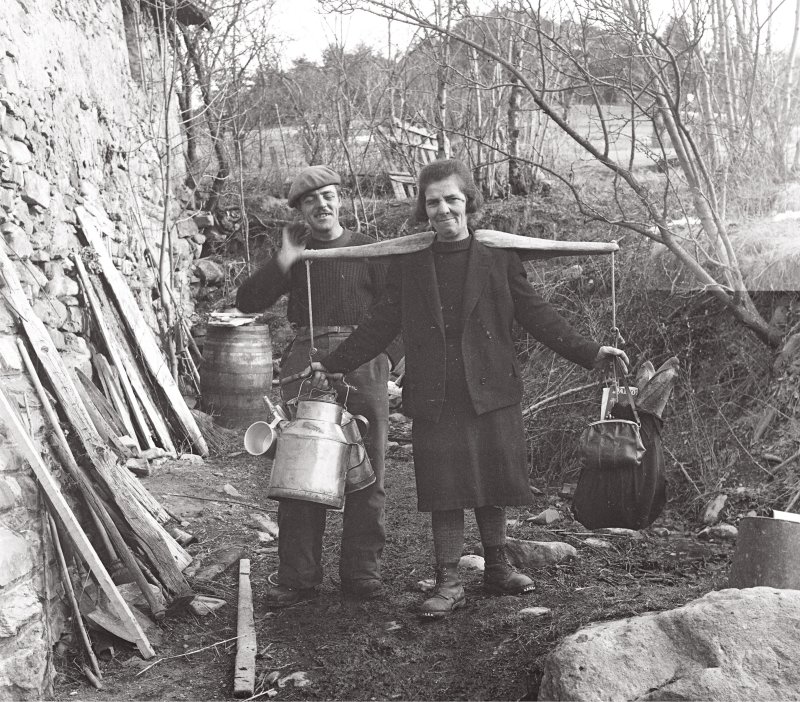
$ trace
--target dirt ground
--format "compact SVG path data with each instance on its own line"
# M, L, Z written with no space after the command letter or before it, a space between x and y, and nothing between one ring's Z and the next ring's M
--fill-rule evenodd
M536 699L545 657L563 637L585 624L674 607L724 585L732 546L698 541L666 516L656 523L671 533L645 531L641 540L608 536L612 548L596 548L583 543L590 534L570 519L568 507L557 495L557 487L533 484L543 491L532 508L509 510L509 536L534 540L563 540L579 548L577 560L533 571L537 591L527 598L484 596L480 572L464 572L469 604L450 618L436 623L421 622L414 613L423 596L416 583L433 575L429 517L417 512L411 457L390 452L387 469L387 542L384 559L385 597L365 604L341 599L337 571L341 515L330 511L325 540L325 578L319 599L276 612L266 609L261 597L277 567L277 544L260 544L250 516L260 511L237 501L275 510L276 503L266 497L269 461L242 453L236 440L225 454L196 465L175 461L160 466L144 483L168 510L188 524L183 528L199 538L187 550L205 566L219 549L236 546L251 560L258 647L256 689L259 699L388 700L505 700ZM189 611L166 619L162 627L148 633L158 655L144 662L130 646L116 639L113 658L102 661L104 690L93 689L79 672L78 661L68 657L58 662L57 699L113 700L208 700L232 698L238 578L235 565L209 583L189 579L197 593L226 599L226 606L202 618ZM561 508L566 518L546 529L523 521L551 504ZM467 553L479 544L474 518L468 513ZM547 607L552 613L540 618L525 618L519 610L532 606ZM241 496L232 497L223 487L232 485Z

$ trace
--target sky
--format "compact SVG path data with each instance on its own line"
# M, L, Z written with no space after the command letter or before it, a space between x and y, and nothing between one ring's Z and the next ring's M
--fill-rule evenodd
M273 33L285 40L286 44L282 54L288 67L292 60L303 56L318 63L325 47L332 43L342 44L351 50L361 43L374 47L386 56L389 42L388 21L362 11L358 11L345 15L321 12L319 0L276 0L270 22ZM773 27L778 34L774 39L776 46L789 46L797 0L773 0L773 7L777 6ZM391 33L392 53L407 48L413 37L413 28L406 24L395 21L392 25ZM657 8L660 4L664 10L687 0L650 0L651 6ZM768 0L759 0L766 15Z
M384 55L388 54L389 32L388 21L360 10L346 15L321 12L318 0L277 0L272 12L271 24L273 32L287 41L283 55L287 63L302 56L316 62L320 60L324 48L333 43L342 44L347 48L354 48L361 43L374 47ZM392 54L407 47L413 37L413 27L394 21L391 31Z

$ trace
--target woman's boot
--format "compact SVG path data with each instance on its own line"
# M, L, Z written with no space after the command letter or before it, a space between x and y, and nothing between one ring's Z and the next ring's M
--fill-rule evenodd
M420 616L426 619L439 619L447 616L457 609L465 605L465 595L463 586L458 575L458 562L437 567L436 582L433 596L423 602L419 612Z
M534 590L535 585L531 578L517 571L515 567L509 562L504 545L499 546L485 547L484 589L492 594L507 595L518 595L528 593Z

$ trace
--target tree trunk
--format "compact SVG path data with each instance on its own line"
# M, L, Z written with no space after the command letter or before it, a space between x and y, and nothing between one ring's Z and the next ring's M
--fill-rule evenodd
M230 164L223 142L224 130L221 117L212 99L210 79L196 49L194 40L185 26L179 24L189 58L195 71L203 102L207 122L218 166L217 172L212 185L211 193L205 205L206 209L213 211L216 207L224 186L231 173Z
M437 149L437 159L449 158L450 152L449 141L445 129L447 110L447 61L449 42L449 38L445 37L443 40L444 45L442 62L438 68L437 73L437 98L436 121Z
M483 138L483 101L481 91L478 86L480 85L480 73L477 52L474 47L469 47L470 65L474 87L472 92L475 100L475 132L478 138L474 163L473 176L476 185L479 191L485 194L484 173L482 166L482 146L481 141Z
M180 48L179 42L174 40L174 49L178 59L181 81L181 88L177 94L182 124L184 129L185 145L186 175L185 184L194 193L198 187L195 175L198 163L197 142L197 124L194 112L192 95L193 87L186 55Z
M508 125L508 150L509 154L508 169L508 187L511 195L527 195L527 188L519 159L518 161L520 130L519 121L522 90L516 75L512 73L510 77L511 87L509 93L508 111L507 115ZM522 54L521 41L514 37L511 42L510 57L512 65L521 66Z

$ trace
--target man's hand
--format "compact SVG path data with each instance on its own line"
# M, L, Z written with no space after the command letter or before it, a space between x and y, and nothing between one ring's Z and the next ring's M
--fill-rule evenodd
M622 365L622 373L627 375L630 362L626 354L623 350L610 346L601 346L593 363L594 368L598 370L610 369L613 365L614 359L619 359Z
M276 262L283 273L286 275L293 265L301 260L302 254L306 247L306 242L309 236L309 232L304 222L296 222L292 224L284 227L282 231L282 241L281 246L276 256Z

